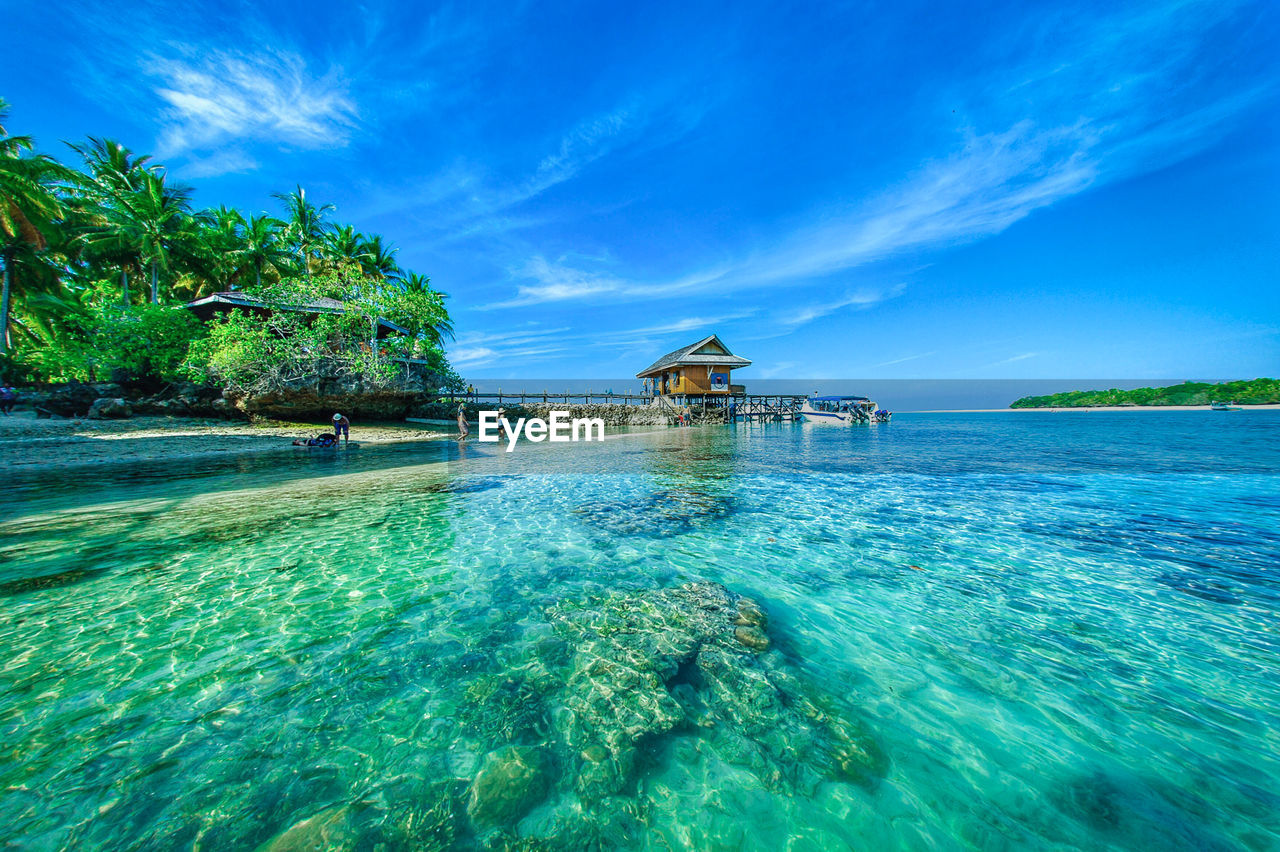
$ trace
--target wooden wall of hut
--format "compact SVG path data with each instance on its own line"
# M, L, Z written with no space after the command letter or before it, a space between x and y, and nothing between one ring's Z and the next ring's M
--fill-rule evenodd
M671 392L677 394L728 394L729 390L712 390L710 373L721 373L730 374L731 368L724 366L712 366L709 371L705 365L687 366L677 368L681 374L681 378L675 385Z

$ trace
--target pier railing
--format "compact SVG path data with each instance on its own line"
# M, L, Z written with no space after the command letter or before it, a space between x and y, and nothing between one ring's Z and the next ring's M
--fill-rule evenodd
M626 393L594 390L554 392L547 389L540 391L521 390L508 392L499 389L495 392L471 392L440 395L442 401L523 405L540 403L583 404L659 405L677 412L687 406L705 411L712 409L724 409L726 419L749 421L758 420L790 420L796 417L806 397L802 395L751 395L746 393L661 395Z

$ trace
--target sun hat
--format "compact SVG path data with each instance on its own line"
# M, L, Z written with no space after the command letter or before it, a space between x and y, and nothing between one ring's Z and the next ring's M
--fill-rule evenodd
M342 415L339 413L335 413L332 418L336 423L336 421L340 421L342 419Z

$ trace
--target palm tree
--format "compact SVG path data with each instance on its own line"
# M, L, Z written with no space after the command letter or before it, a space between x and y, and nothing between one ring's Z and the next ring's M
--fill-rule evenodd
M245 223L242 235L244 256L254 270L256 285L261 288L263 270L269 269L278 273L291 257L288 248L284 243L285 223L273 217L264 214L257 216L251 216Z
M367 275L385 280L398 278L402 272L394 257L399 249L383 244L381 236L375 235L366 240L363 247L364 260L362 262L362 267Z
M128 271L146 264L151 268L151 303L159 302L159 271L169 267L172 250L190 236L190 187L168 182L163 167L148 165L150 157L136 155L118 142L90 137L87 144L70 146L84 158L88 174L81 176L80 187L86 196L94 227L85 237L91 253L112 258L120 265L126 305L128 301Z
M29 156L34 144L29 136L10 136L2 125L8 114L8 104L0 98L0 262L3 266L3 289L0 295L0 352L8 352L10 313L15 281L15 264L20 257L33 255L47 246L49 233L53 231L63 213L63 206L53 186L54 178L61 176L57 163L45 156Z
M426 313L432 318L419 327L413 329L429 343L441 347L446 339L454 340L454 328L444 304L447 295L431 288L430 278L410 271L400 270L396 281L412 301L417 302L421 309L426 307Z
M141 174L152 167L147 165L152 158L148 155L137 155L117 141L90 136L86 143L78 145L67 143L84 160L90 182L86 183L86 187L106 186L114 193L134 191L139 187Z
M331 203L318 207L306 199L305 190L299 185L293 193L284 194L278 193L272 196L284 202L286 209L286 231L287 239L296 253L304 275L310 278L310 263L315 249L324 237L325 227L323 214L337 209Z
M247 226L242 214L236 209L222 206L216 209L202 211L193 218L194 230L193 238L182 246L190 250L181 258L190 269L185 282L192 296L203 295L207 292L225 289L235 289L237 281L248 272L250 264L245 247L244 231Z
M405 290L411 293L428 293L433 291L430 285L430 278L413 272L403 271L398 280Z
M117 196L107 212L110 226L126 236L127 240L137 247L141 258L149 264L151 280L151 303L159 303L159 273L161 268L170 269L170 253L190 234L189 223L191 190L186 186L167 183L163 170L150 169L144 172L138 190Z
M350 226L336 226L325 234L322 251L324 259L336 267L346 263L359 264L362 268L367 259L367 237Z

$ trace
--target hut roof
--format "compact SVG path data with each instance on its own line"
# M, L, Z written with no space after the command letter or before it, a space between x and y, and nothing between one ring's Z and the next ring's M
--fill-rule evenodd
M733 355L719 338L713 334L688 346L673 351L663 356L646 369L636 374L638 378L648 377L671 367L697 365L735 367L744 367L752 364L750 360Z
M348 309L346 304L339 300L323 297L293 305L283 305L271 304L258 297L238 291L224 291L186 303L186 307L206 322L215 315L235 309L241 309L264 314L279 310L317 314L321 313L336 314L344 313ZM379 328L379 337L386 336L387 331L405 335L409 334L409 330L380 316L377 321Z

